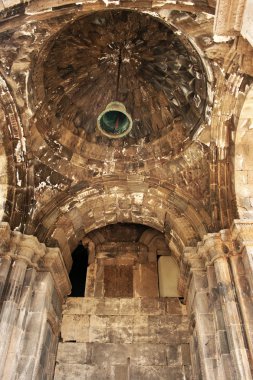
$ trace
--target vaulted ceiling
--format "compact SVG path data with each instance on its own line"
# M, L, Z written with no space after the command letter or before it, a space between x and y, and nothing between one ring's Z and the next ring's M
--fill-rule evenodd
M219 104L231 92L228 83L242 92L252 80L239 68L243 52L232 54L234 47L233 41L215 43L213 36L214 3L197 0L193 2L158 2L128 1L112 4L96 1L81 5L69 3L61 7L52 1L32 1L28 4L3 12L0 26L1 84L2 161L5 168L1 178L1 190L4 201L4 219L10 221L12 228L35 234L49 245L60 244L66 261L71 251L85 234L112 223L138 223L153 227L164 233L175 255L182 247L195 244L205 233L226 227L236 214L234 190L229 175L230 169L224 136L232 122L221 118L233 109L239 114L241 105L235 92L227 108L220 112ZM110 101L121 100L134 121L130 134L116 141L101 134L97 127L97 118ZM237 82L233 76L240 76L242 80Z

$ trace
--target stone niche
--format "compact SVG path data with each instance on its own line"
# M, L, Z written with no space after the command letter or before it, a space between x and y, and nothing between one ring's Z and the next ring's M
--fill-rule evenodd
M90 297L149 297L170 296L179 297L177 289L179 273L179 269L176 261L172 257L163 235L158 231L138 225L124 224L116 224L98 230L91 233L84 239L84 244L90 245L89 254L89 265L87 273L85 296Z
M90 233L83 239L83 244L89 248L89 264L87 274L85 297L69 297L64 307L61 331L61 338L58 349L55 372L55 380L96 379L124 380L191 379L191 365L188 326L189 322L185 305L180 302L177 292L177 262L173 262L176 269L176 277L169 273L165 273L166 277L174 279L174 297L159 297L159 284L162 284L163 295L171 286L171 282L167 284L165 279L161 279L163 266L167 269L166 259L172 259L163 235L156 230L139 225L121 224L108 226ZM158 272L158 261L160 269Z

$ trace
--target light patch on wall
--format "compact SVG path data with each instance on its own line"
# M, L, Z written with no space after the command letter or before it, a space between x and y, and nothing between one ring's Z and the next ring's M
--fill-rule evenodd
M179 268L174 258L170 256L161 256L158 260L158 269L159 285L159 289L160 297L179 297L179 293L177 288L178 284L179 274Z

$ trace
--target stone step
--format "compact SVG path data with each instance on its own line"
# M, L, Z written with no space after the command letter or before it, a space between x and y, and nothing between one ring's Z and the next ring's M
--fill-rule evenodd
M181 304L178 298L107 298L69 297L64 307L63 314L106 315L165 315L169 314L178 315L187 315L186 306Z

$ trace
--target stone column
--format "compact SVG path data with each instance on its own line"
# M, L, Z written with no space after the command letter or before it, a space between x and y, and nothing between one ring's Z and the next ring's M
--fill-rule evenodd
M224 231L218 234L208 234L204 239L204 250L202 250L202 256L205 258L207 265L214 264L216 278L218 286L218 293L221 304L222 310L228 341L229 350L232 356L235 369L235 378L244 380L248 379L252 379L250 367L247 352L245 345L242 322L238 309L235 291L233 283L233 277L231 274L228 259L228 255L230 250L228 245L226 244L227 240L227 233Z
M33 268L27 268L25 276L22 291L18 307L17 317L16 318L12 332L9 345L4 368L2 376L2 380L6 379L7 380L15 378L17 374L17 369L19 362L21 358L21 349L24 339L27 322L29 315L28 310L29 310L33 294L33 287L36 275L36 270Z
M8 224L6 223L1 223L0 226L0 309L1 311L2 297L3 293L5 285L6 285L6 280L8 275L12 260L10 254L10 229Z
M4 247L0 242L0 278L3 290L2 305L0 312L0 364L0 380L20 379L18 380L52 379L54 369L62 304L66 296L70 291L70 284L60 251L56 248L46 248L44 244L39 243L36 237L25 235L18 232L9 231L9 243ZM2 226L0 223L0 233Z
M0 306L2 302L1 301L3 293L7 278L10 268L12 261L11 256L7 254L3 257L0 257Z
M189 267L190 275L189 273L188 292L186 298L186 302L190 321L191 339L190 344L193 378L194 379L217 380L217 361L214 340L215 342L215 335L212 310L213 309L208 287L207 271L204 264L204 260L196 255L196 248L185 251L184 254L184 260Z
M232 271L233 273L236 289L245 330L252 363L253 363L253 221L247 220L235 220L231 229L233 244L230 257Z
M0 315L0 336L5 336L0 346L0 378L3 378L3 374L12 334L17 321L19 310L19 305L24 284L27 269L29 265L33 265L32 262L35 254L37 239L35 240L28 236L23 235L19 233L16 233L12 240L10 256L11 256L12 262L8 276L7 283L5 286L3 297L3 302ZM5 265L5 273L8 266L9 265ZM4 261L8 260L8 255Z

